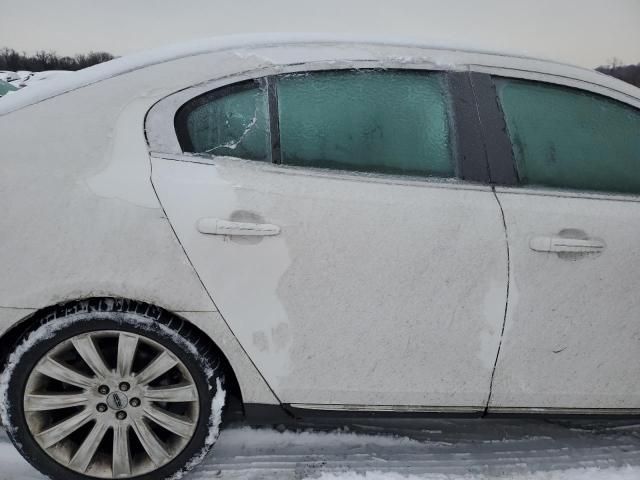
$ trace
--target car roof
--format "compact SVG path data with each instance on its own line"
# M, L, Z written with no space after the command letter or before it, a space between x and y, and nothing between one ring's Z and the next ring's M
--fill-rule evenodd
M536 58L514 52L501 52L480 50L450 43L442 44L427 44L413 39L326 34L256 34L252 35L231 35L187 42L125 56L78 71L73 75L55 77L46 82L26 88L0 101L0 116L92 84L151 66L183 58L224 51L271 48L276 47L315 47L338 48L365 46L382 48L387 47L403 47L421 49L426 51L422 58L431 56L435 58L440 54L446 54L448 60L460 56L459 65L477 64L486 67L522 69L542 73L549 73L602 86L640 100L640 89L614 78L589 69L566 64L555 61ZM407 58L405 63L410 63L411 59ZM456 61L450 67L456 67Z

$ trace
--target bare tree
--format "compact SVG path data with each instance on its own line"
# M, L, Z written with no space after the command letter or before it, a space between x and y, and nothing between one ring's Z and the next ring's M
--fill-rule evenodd
M91 52L87 54L79 54L74 57L64 56L59 56L53 51L39 51L34 54L29 55L24 52L20 53L10 48L5 47L0 49L0 70L8 70L12 71L25 70L33 71L54 70L78 70L84 68L113 59L114 56L106 52Z
M598 67L596 70L614 77L636 86L640 88L640 63L635 65L624 65L620 59L614 57L608 61L609 65Z

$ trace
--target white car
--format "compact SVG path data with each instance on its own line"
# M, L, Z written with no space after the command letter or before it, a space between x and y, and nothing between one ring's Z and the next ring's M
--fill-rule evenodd
M270 36L217 39L126 57L23 89L0 100L0 239L0 321L2 420L19 451L39 470L54 479L118 478L163 479L195 465L216 440L221 414L250 424L366 414L638 414L640 405L640 90L597 72L542 60L397 42L315 36Z
M19 80L20 77L18 76L16 72L10 71L0 70L0 81L8 82L12 82L16 80Z
M4 81L0 79L0 97L1 97L11 92L13 92L18 89L11 84L11 83Z
M18 81L14 82L18 87L22 88L44 80L49 80L55 77L63 76L68 75L74 73L73 71L61 70L47 70L49 71L31 72L23 72L24 74Z

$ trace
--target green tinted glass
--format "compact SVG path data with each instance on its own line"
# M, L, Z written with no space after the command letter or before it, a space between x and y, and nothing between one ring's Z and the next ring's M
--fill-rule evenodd
M283 163L293 165L361 171L450 177L454 175L446 89L442 76L423 72L377 71L338 71L288 75L278 78L278 97L282 158Z
M512 142L519 176L522 183L560 188L629 193L640 193L640 111L631 107L598 95L562 87L532 82L495 78L497 92L505 114L508 129Z
M0 96L2 96L11 91L13 91L17 90L17 88L10 84L10 83L0 80Z
M187 131L193 147L191 151L195 153L205 153L218 156L233 156L246 159L259 160L270 160L270 144L268 132L268 107L266 90L257 87L229 93L211 100L203 99L196 99L199 105L191 110L187 117L186 123Z

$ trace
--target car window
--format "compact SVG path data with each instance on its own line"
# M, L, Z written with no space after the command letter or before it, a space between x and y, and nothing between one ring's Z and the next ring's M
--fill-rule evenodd
M9 92L17 90L18 89L9 83L2 80L0 80L0 96L2 96L8 93Z
M197 98L183 106L176 116L176 125L180 142L184 151L219 156L233 156L252 160L271 161L271 149L268 131L269 127L268 99L266 89L252 81L236 85L229 89L218 90Z
M331 71L285 75L278 78L277 84L282 164L358 171L417 175L454 176L454 168L447 91L441 74L414 71Z
M497 93L502 107L513 146L513 151L520 183L527 185L537 185L557 188L640 194L640 111L632 107L602 96L574 89L542 83L501 78L495 78Z

